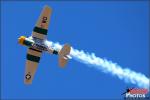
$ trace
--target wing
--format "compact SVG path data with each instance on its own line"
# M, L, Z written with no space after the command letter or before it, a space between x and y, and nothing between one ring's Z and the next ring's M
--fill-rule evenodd
M31 84L34 77L34 75L38 66L38 62L39 63L42 52L43 51L41 51L31 48L28 49L26 60L27 58L26 63L26 67L24 81L25 84Z
M47 34L48 30L48 28L50 20L51 10L52 12L51 8L50 8L47 6L45 6L42 12L41 13L41 14L34 28L32 33L32 37L35 37L41 39L46 39Z

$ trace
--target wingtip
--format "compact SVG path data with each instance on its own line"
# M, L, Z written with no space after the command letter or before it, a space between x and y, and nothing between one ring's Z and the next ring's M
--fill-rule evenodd
M32 84L32 80L26 80L25 78L24 83L26 85L31 85Z
M43 7L46 9L52 10L52 8L50 6L46 5Z

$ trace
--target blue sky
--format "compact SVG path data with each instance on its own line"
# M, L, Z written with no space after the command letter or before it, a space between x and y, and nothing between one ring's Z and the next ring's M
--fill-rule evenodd
M120 99L124 97L120 94L125 91L126 87L137 87L136 85L130 84L125 83L116 77L109 74L104 73L74 60L70 60L70 61L65 69L59 68L58 63L58 57L54 55L50 55L46 53L43 54L32 85L28 86L24 85L23 80L24 76L25 62L27 48L17 44L17 38L22 35L30 36L33 28L37 20L44 5L49 5L52 9L52 13L50 27L49 25L48 39L55 42L59 42L62 44L66 43L70 43L74 48L88 52L93 52L99 57L105 58L112 61L117 63L124 68L128 67L129 68L137 72L140 72L144 74L149 78L149 56L149 46L149 25L148 2L116 2L118 1L112 2L78 2L74 1L70 2L66 1L58 2L20 2L2 2L1 17L1 51L1 63L2 61L1 71L2 99L37 99L68 98L81 99L85 98L104 99L109 99L111 98L116 99Z

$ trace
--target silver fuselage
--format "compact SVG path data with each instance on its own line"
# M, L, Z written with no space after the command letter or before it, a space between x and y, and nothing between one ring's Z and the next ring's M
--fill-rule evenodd
M32 44L28 46L38 50L43 51L48 51L49 48L45 43L46 40L39 39L35 37L30 37L26 39L26 40L32 43Z

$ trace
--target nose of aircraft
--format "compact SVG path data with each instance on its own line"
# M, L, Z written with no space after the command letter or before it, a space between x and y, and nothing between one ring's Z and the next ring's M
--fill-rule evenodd
M24 36L20 36L18 39L18 43L22 45L23 45L23 43L26 37Z

